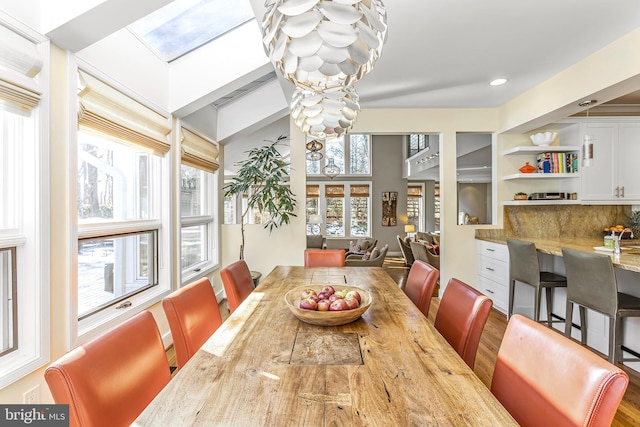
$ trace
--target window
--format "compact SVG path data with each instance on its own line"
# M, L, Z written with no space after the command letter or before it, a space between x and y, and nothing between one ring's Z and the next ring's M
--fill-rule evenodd
M424 135L412 134L408 136L407 143L407 151L408 159L421 151L429 149L429 135Z
M331 237L354 237L369 236L371 228L370 220L371 216L370 197L370 183L350 182L346 183L329 183L307 184L306 210L307 234L315 234L309 221L309 215L314 214L320 214L323 218L321 234Z
M117 323L158 300L170 290L170 260L162 256L169 253L169 167L169 158L165 155L171 147L169 143L170 123L167 118L138 102L113 85L107 84L82 69L78 71L78 101L80 109L78 117L76 198L77 202L77 272L73 294L72 329L81 341L87 340L104 328Z
M17 316L17 287L15 257L16 248L10 248L0 249L0 342L0 357L8 353L17 349L17 326L16 322Z
M334 163L340 168L340 175L371 175L371 148L370 135L354 134L325 141L323 149L323 159L318 161L306 160L306 171L307 175L322 175L322 169L327 163L329 158L333 159Z
M44 365L49 359L49 244L49 168L48 105L39 101L48 91L48 45L43 37L24 27L18 28L0 17L0 67L2 74L0 81L0 389Z
M217 146L192 132L182 127L182 153L180 202L181 210L181 258L182 282L186 283L211 270L217 265L217 228L214 214L217 197L216 172L219 166L217 162L218 152Z
M423 223L423 206L424 202L423 197L423 187L419 185L409 185L408 188L407 209L408 221L407 223L415 226L416 231L424 230Z

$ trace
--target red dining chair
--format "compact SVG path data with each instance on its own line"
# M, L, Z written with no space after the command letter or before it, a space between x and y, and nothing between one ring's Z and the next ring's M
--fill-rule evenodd
M458 279L451 278L445 289L435 319L434 326L445 338L468 365L473 369L478 346L483 330L493 303L491 299Z
M630 380L624 371L583 347L546 326L515 313L509 321L499 349L491 386L491 391L518 423L523 427L536 426L610 426Z
M233 313L238 306L251 294L255 288L251 273L245 261L243 260L239 260L220 270L220 274L226 294L230 312Z
M415 260L411 266L404 289L404 292L425 316L428 317L431 301L440 273L438 269L423 261L419 260Z
M304 263L305 267L345 267L345 250L327 250L307 249L304 253Z
M114 329L71 351L49 366L45 371L44 375L56 404L69 404L69 426L96 427L129 426L171 379L168 361L157 325L150 312L144 311L119 325Z
M222 323L222 319L215 293L208 278L203 278L179 289L163 299L162 304L171 331L177 362L179 370L187 362L219 327Z

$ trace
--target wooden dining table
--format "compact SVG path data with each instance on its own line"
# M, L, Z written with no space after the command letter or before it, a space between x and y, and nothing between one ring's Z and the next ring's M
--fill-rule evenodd
M517 425L510 415L434 327L404 294L383 268L378 267L308 268L297 266L277 266L176 375L132 425L139 426L398 426L504 426ZM371 306L358 320L344 325L327 327L308 324L297 319L285 304L284 295L289 289L308 284L313 288L329 284L339 291L341 284L368 289L373 299Z

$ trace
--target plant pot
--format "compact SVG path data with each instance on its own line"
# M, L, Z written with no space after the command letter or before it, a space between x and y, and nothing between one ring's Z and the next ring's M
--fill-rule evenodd
M514 200L527 200L528 198L528 196L526 195L515 195L514 198Z

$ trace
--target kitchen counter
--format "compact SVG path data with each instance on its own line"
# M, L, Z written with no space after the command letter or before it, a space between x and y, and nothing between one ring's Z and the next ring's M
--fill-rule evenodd
M622 251L620 256L616 256L612 253L601 251L595 251L593 247L603 246L603 239L577 238L563 239L519 237L512 237L516 239L533 242L539 252L562 257L562 247L570 248L587 252L596 252L602 254L611 256L614 267L636 272L640 272L640 240L636 239L623 239L621 242ZM496 235L492 236L476 236L476 239L481 240L490 241L495 243L506 244L506 237Z

